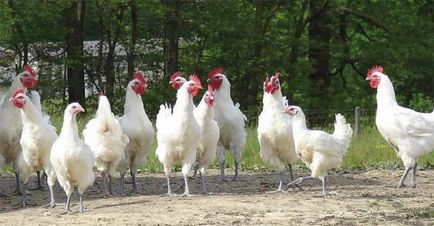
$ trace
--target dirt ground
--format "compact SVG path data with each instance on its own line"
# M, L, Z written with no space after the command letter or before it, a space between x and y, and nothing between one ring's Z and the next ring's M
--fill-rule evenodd
M434 225L434 171L418 171L418 187L397 189L396 185L402 170L378 170L359 172L350 172L331 173L329 181L332 195L325 198L320 196L321 188L319 180L303 181L303 191L289 189L288 193L268 193L276 188L276 174L271 172L242 172L240 182L220 182L217 178L218 170L211 170L206 178L209 195L199 195L199 179L190 179L190 186L193 197L166 197L166 180L163 174L141 173L138 178L139 190L144 195L114 197L105 199L98 197L101 193L101 178L86 192L84 203L86 209L85 213L78 213L78 196L75 192L72 201L72 214L62 215L65 206L58 206L53 209L42 208L49 200L49 190L32 190L29 196L30 207L14 207L13 204L19 202L19 196L12 195L15 185L13 176L2 176L0 190L12 197L8 198L0 197L0 225ZM65 195L60 186L56 183L56 201L65 203ZM176 173L173 182L174 191L180 188L182 179L180 173ZM115 191L118 191L118 178L115 178ZM298 172L299 176L306 176L309 172ZM29 186L35 186L33 180ZM234 173L227 169L228 174ZM129 182L127 189L132 186Z

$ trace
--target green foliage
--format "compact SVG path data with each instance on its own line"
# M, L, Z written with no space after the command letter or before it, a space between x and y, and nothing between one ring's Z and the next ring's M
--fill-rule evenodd
M433 99L420 93L417 93L412 95L412 100L411 98L409 107L417 111L424 112L431 112L433 109Z

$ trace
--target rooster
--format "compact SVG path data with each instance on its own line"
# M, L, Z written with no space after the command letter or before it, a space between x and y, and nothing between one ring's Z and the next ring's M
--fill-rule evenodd
M20 111L12 106L12 105L8 100L11 98L14 91L19 88L25 91L34 87L37 82L37 76L35 70L31 67L25 64L24 71L15 77L4 99L0 106L0 170L7 164L12 163L16 178L17 189L15 191L20 192L19 180L18 157L21 151L21 147L19 142L22 131L22 123Z
M214 90L214 94L216 103L214 104L215 119L220 129L220 136L217 148L217 155L219 158L221 166L221 174L220 176L221 180L226 180L224 172L225 162L225 149L229 150L232 152L235 164L235 173L232 181L238 181L238 174L242 151L243 151L246 140L245 121L247 120L244 114L239 110L239 104L234 104L231 98L230 91L230 84L227 78L223 73L223 69L221 67L217 67L210 70L208 74L208 79Z
M106 96L102 95L99 98L99 102L95 117L88 122L83 132L83 137L85 142L90 148L95 155L95 163L98 170L101 174L103 181L103 193L105 197L113 195L111 183L112 181L112 176L116 168L125 157L124 149L128 143L128 137L123 132L119 122L113 114L111 110L110 104ZM108 186L106 185L108 180Z
M220 131L218 126L214 118L214 111L213 107L214 101L214 97L213 88L208 84L208 91L204 95L201 101L198 106L194 109L193 113L195 118L199 125L201 129L201 138L197 149L196 160L196 170L200 167L201 187L202 193L206 193L204 178L205 171L208 165L213 162L216 154L217 143L219 138Z
M125 149L125 159L121 161L119 166L121 179L120 186L120 193L124 194L124 178L127 170L129 168L133 187L130 194L137 193L136 176L135 178L136 170L144 164L147 158L148 152L152 144L154 135L154 130L152 124L145 111L141 96L147 87L147 81L141 73L137 72L133 74L133 80L129 82L126 88L126 94L124 108L124 115L118 119L124 133L128 136L129 142Z
M327 197L327 170L338 167L342 161L344 155L349 147L352 135L352 130L350 124L346 123L345 117L339 114L335 115L334 133L330 134L319 130L309 130L306 125L306 121L305 116L301 108L297 106L286 106L284 112L292 116L292 127L296 153L303 162L308 166L311 171L311 176L301 177L288 184L288 186L301 183L304 179L313 178L320 178L323 186L323 195Z
M377 90L376 101L377 99L376 121L376 125L381 135L391 146L396 152L403 162L405 169L403 174L398 184L398 188L403 187L405 179L412 168L411 186L416 188L416 179L417 163L416 158L434 150L434 111L431 113L420 113L413 110L399 106L396 100L393 85L388 76L384 74L382 66L375 66L368 71L367 78L372 88Z
M67 107L64 113L64 119L61 131L59 136L52 146L51 150L50 159L52 165L54 169L59 183L67 195L67 200L65 209L65 213L72 212L70 206L71 196L76 186L79 194L79 211L84 212L83 199L83 194L86 189L93 184L95 177L93 170L93 168L95 161L95 156L88 146L80 139L76 119L77 114L84 111L80 104L76 103L70 103Z
M182 172L184 179L184 183L185 191L182 195L186 196L190 195L187 176L196 157L196 149L199 143L201 135L201 129L193 114L195 106L193 102L193 97L197 95L201 87L201 83L199 79L196 75L191 75L188 82L182 82L181 86L177 91L177 99L172 111L170 107L166 105L161 105L156 122L158 147L157 145L156 154L159 160L163 165L165 174L167 179L168 195L173 195L172 192L170 182L170 176L173 165L179 161L182 163Z
M260 150L261 158L279 170L279 184L277 192L282 192L283 177L285 173L285 168L288 164L291 180L295 180L292 171L292 165L298 159L295 150L292 129L292 124L290 116L282 113L285 107L287 101L286 98L282 97L281 87L279 81L279 74L275 74L272 78L267 77L263 86L264 91L263 100L263 109L259 116L258 123L258 138L260 146Z
M9 100L16 108L20 109L23 127L20 142L22 149L18 162L18 168L19 168L23 185L21 193L23 198L22 201L24 207L26 203L26 194L27 184L31 173L38 171L44 170L47 175L47 179L51 198L50 205L53 209L55 205L53 188L56 179L55 174L50 162L50 153L51 147L57 138L57 135L54 129L43 117L40 110L32 102L29 97L25 95L23 89L17 88Z

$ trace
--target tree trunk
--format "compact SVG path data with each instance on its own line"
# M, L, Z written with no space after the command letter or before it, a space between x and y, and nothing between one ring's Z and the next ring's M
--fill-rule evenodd
M68 30L66 37L67 68L68 86L68 97L69 103L74 102L79 102L85 108L85 86L84 75L83 52L83 18L85 13L85 9L84 0L77 0L71 2L71 6L65 10L66 21L66 25Z
M130 0L131 18L131 38L127 54L128 74L128 76L132 76L135 70L135 47L137 40L137 33L138 35L137 28L138 19L137 16L137 8L136 1L134 0Z
M331 36L330 21L330 4L328 0L310 0L310 12L311 18L309 28L309 60L312 67L312 72L310 75L310 79L319 86L317 90L321 91L320 94L324 91L322 88L327 88L330 84L331 80L330 65L329 65L331 56L330 52L330 48L329 44Z
M115 10L116 20L116 24L114 28L115 29L113 35L111 29L107 32L108 50L107 57L104 69L104 71L106 78L106 95L109 99L113 96L114 92L115 84L115 73L114 69L115 69L114 63L116 46L117 44L122 30L123 16L125 8L123 4L120 4Z
M161 0L165 7L165 20L164 24L165 40L164 48L165 58L165 75L169 76L178 70L179 41L180 31L180 1Z
M261 71L261 65L261 58L263 46L263 31L264 27L263 21L265 8L263 0L255 0L255 6L256 10L255 11L254 27L253 48L253 63L248 71L247 78L248 76L249 85L248 90L249 94L247 98L246 106L255 106L256 100L258 93L259 77L262 76ZM248 111L255 111L258 109L251 109ZM252 112L252 114L256 114L256 112Z
M97 15L98 19L98 27L97 25L99 37L98 52L98 56L96 64L95 74L96 80L98 85L99 91L105 94L106 93L104 84L102 78L103 72L104 54L103 56L104 40L104 11L105 13L102 3L98 0L96 2Z

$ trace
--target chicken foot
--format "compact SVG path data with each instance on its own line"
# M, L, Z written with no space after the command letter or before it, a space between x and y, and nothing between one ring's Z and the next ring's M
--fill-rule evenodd
M169 196L173 196L174 194L172 192L170 180L170 176L168 175L166 176L167 182L167 186L168 190L167 195Z
M140 194L137 190L137 186L135 173L131 172L130 173L132 180L132 185L133 187L131 191L130 191L128 195L132 195L134 194L136 195Z
M183 175L184 179L184 185L185 189L184 193L180 196L191 196L190 191L189 193L188 179L188 175Z
M411 181L411 187L414 188L416 187L416 181L417 167L417 163L416 163L411 167L406 167L402 176L399 182L398 187L399 188L405 187L405 186L404 182L407 176L410 171L411 170L412 170Z
M49 186L50 196L50 203L47 204L42 206L42 208L46 208L48 207L53 208L59 205L67 205L64 203L56 203L54 197L54 191L53 186Z
M304 177L300 177L295 180L294 180L291 182L287 184L287 190L290 186L295 185L293 186L298 185L305 179L313 179L315 178L311 176L308 176Z
M294 181L295 179L293 172L292 165L293 164L288 164L288 169L291 181ZM297 184L293 184L296 186L294 187L293 188L295 191L295 187L296 187L301 190L304 190Z
M399 182L398 187L399 188L405 187L404 183L405 179L412 168L413 167L406 167L402 176Z

